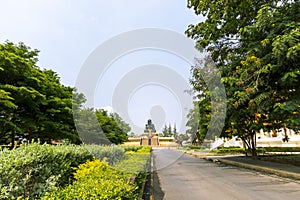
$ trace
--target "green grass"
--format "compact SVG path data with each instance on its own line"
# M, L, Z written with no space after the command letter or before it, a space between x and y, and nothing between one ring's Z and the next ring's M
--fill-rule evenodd
M300 166L300 155L270 155L266 156L262 156L259 158L260 160L273 162L286 164L290 164L298 166Z
M266 152L300 152L300 147L265 147L263 148L257 148L260 149L265 149Z
M234 147L220 147L215 150L211 151L208 150L201 146L191 146L187 147L183 147L179 149L184 150L191 150L195 151L208 152L216 154L232 154L245 153L245 149L244 148ZM257 150L257 151L259 154L263 154L269 152L300 152L300 147L266 147L262 148L258 147Z

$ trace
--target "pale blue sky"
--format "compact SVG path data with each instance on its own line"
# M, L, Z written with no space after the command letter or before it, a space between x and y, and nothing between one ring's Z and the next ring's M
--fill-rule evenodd
M20 41L31 47L40 50L39 65L43 68L52 69L58 73L63 84L74 86L78 74L82 65L92 51L103 42L121 33L135 29L153 27L158 28L169 29L183 34L189 24L194 24L199 22L202 18L194 14L194 12L186 7L187 2L178 0L91 0L87 1L79 0L10 0L8 1L0 0L1 9L0 16L0 43L9 40L16 43ZM141 54L137 60L138 52L137 55L132 55L119 61L123 65L129 64L127 70L131 70L133 66L137 64L141 65L143 56ZM143 127L140 121L145 121L149 116L149 109L147 105L144 105L146 110L139 108L140 116L136 113L130 113L130 115L137 116L137 125ZM188 79L189 73L189 65L181 61L176 61L179 67L174 69ZM171 57L162 55L147 53L155 58L152 63L166 63L166 65L175 65L167 61ZM106 106L110 106L108 101L101 97L101 90L95 94L95 98L104 100L96 102L96 107ZM176 119L173 117L168 117L168 113L171 108L166 108L165 111L167 116L166 123L174 123L178 124L180 119ZM102 80L107 81L107 91L112 90L117 82L109 82L109 77ZM163 107L165 100L160 103L156 100L148 105L158 104ZM144 54L147 64L150 62L152 57ZM137 94L136 99L141 99L142 94ZM129 107L133 106L132 102L128 102ZM178 115L175 113L169 113L170 116Z

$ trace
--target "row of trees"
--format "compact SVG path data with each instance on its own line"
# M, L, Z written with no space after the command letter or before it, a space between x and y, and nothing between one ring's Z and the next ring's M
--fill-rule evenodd
M262 129L270 131L282 128L288 128L297 132L300 128L300 92L299 88L300 72L300 4L299 0L280 0L228 1L218 0L214 1L202 0L188 0L188 7L193 8L196 14L205 16L206 20L195 25L190 25L186 32L188 36L196 40L198 48L209 53L217 69L226 88L227 102L227 111L225 125L221 136L237 136L242 139L254 157L256 154L255 133ZM202 63L196 63L196 66L192 67L192 76L191 83L198 96L198 100L195 104L195 110L200 110L196 126L200 134L213 127L208 123L211 117L211 94L215 90L209 90L203 78L203 72L209 72L204 68L210 66Z
M38 138L43 142L49 142L52 140L59 140L63 139L69 142L79 144L81 140L76 129L73 117L72 105L77 111L77 115L83 116L88 109L83 109L82 106L85 101L83 94L78 94L74 88L61 84L57 73L51 70L42 70L37 66L38 54L38 50L32 50L22 43L16 45L10 42L0 44L0 144L14 144L14 139L16 136L29 140ZM129 126L116 114L109 115L104 111L98 110L92 114L95 114L107 139L114 143L120 143L127 140L127 133ZM126 125L125 129L119 128L119 124Z
M172 129L172 127L169 123L168 127L167 125L165 125L163 130L162 132L162 136L165 137L174 137L176 142L181 144L184 140L185 141L189 140L190 136L186 133L185 134L181 134L177 132L176 124L175 123Z
M176 125L175 123L172 130L172 128L170 124L168 125L169 126L165 125L163 130L162 132L162 136L165 137L171 137L173 136L175 138L179 137L178 136Z

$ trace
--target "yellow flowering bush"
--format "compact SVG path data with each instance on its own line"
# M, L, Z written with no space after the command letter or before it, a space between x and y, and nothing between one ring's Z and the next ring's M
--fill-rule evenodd
M134 182L130 181L128 174L114 169L108 165L105 161L93 160L95 161L89 161L79 166L74 175L76 180L70 185L66 187L56 191L42 198L43 199L69 199L71 200L78 199L82 200L87 199L105 199L109 200L114 199L137 199L138 197L135 191L139 188Z

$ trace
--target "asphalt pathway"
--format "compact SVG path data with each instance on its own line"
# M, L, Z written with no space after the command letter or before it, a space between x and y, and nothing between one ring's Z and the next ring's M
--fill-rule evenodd
M300 182L294 181L290 179L279 177L241 168L208 161L201 159L176 151L163 149L153 151L154 162L153 185L154 200L160 200L164 199L171 200L196 200L200 199L207 200L213 199L232 200L236 199L239 200L260 200L270 199L274 200L293 199L300 199Z

